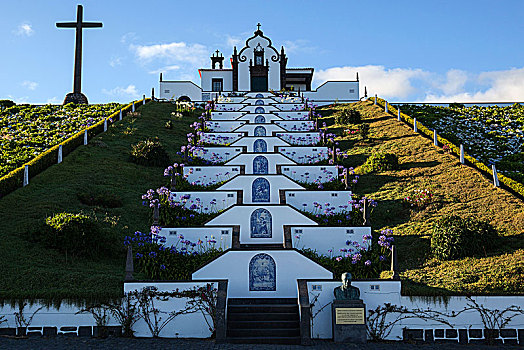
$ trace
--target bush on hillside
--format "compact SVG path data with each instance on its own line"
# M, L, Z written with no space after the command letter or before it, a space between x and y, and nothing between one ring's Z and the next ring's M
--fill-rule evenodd
M46 218L45 223L41 229L33 238L48 247L59 251L66 254L66 258L72 256L86 256L91 257L95 256L106 255L112 251L116 244L116 239L114 235L107 224L105 225L95 217L79 213L70 213L62 212Z
M337 115L335 119L337 124L360 124L362 121L361 115L359 111L351 109L347 109L349 110L344 110L341 114Z
M362 170L366 173L377 172L391 170L395 170L399 168L398 157L394 154L390 153L386 153L376 152L371 155L362 166Z
M165 149L158 139L159 138L148 138L148 139L141 141L136 144L132 146L132 150L130 160L134 163L141 165L148 166L165 166L170 163L169 157Z
M115 208L122 207L123 203L122 199L119 195L112 192L106 191L99 192L94 190L88 190L88 191L77 194L77 197L81 203L86 205L93 206L97 206L107 208Z
M484 254L489 250L489 248L495 246L498 235L492 225L485 221L470 217L464 218L454 215L442 218L435 223L432 234L431 241L431 250L433 255L440 260L449 260Z
M369 138L369 134L370 128L369 124L363 123L359 125L359 129L358 130L359 134L362 139L367 139Z

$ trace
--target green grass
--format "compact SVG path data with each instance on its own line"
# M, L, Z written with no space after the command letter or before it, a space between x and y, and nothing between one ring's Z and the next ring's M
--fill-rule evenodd
M330 130L340 130L342 126L334 124L334 117L344 109L353 108L360 110L364 122L370 123L370 140L362 140L356 135L338 138L341 148L346 149L349 156L347 160L359 173L360 167L372 153L377 151L393 153L399 157L400 169L361 175L359 181L354 190L358 195L366 195L379 201L372 215L372 225L375 230L390 228L394 231L404 293L413 295L500 294L523 294L524 276L523 241L524 227L524 202L502 189L493 188L491 181L475 169L461 165L457 158L432 145L432 141L413 132L407 125L397 122L395 117L389 116L371 102L361 102L350 106L346 105L331 106L326 112L319 110L326 120ZM433 223L440 217L453 214L464 216L473 216L490 221L500 231L501 237L496 247L484 256L444 262L433 259L430 252L430 240ZM420 210L412 210L403 205L402 200L411 190L428 188L433 193L434 199L430 205Z
M127 117L109 128L107 132L92 140L89 145L80 147L64 159L63 163L55 165L32 179L30 185L15 191L0 200L0 262L0 299L44 298L49 300L72 299L102 299L118 297L122 294L125 259L124 248L115 251L108 257L95 259L77 258L72 260L53 250L32 242L28 238L45 218L57 212L92 212L101 217L107 216L118 222L115 228L122 238L138 230L149 230L149 210L142 205L141 195L150 188L156 188L168 182L163 176L163 167L146 167L137 165L128 161L132 144L151 136L158 136L174 162L181 145L187 143L186 136L189 131L189 124L195 121L196 117L185 117L181 120L173 120L175 127L170 130L163 126L171 118L170 113L175 110L173 105L152 102L139 108L140 115L136 117ZM83 205L77 197L77 193L87 192L110 191L119 195L124 203L122 207L110 209Z

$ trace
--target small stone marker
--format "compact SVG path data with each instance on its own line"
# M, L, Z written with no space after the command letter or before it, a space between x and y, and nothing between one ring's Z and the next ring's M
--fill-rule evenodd
M435 128L433 131L433 141L435 146L438 146L438 141L437 132Z
M151 96L151 100L154 101L155 100L154 87L152 89Z
M27 186L29 183L29 165L25 165L24 170L24 176L23 183L23 187Z
M103 131L106 132L107 130L107 119L105 119L104 122L104 126Z
M122 109L120 109L119 114L119 121L123 120L122 119Z
M374 105L377 105L377 94L375 94L374 103Z
M88 134L87 129L85 129L84 134L84 145L87 145L88 143Z
M62 155L63 155L62 152L62 146L60 143L58 150L58 158L57 163L59 164L61 163L63 158Z
M460 144L460 163L463 164L465 163L464 150L463 144Z
M389 102L385 101L385 113L388 113L388 103Z
M144 93L142 103L144 106L146 102L146 98Z
M500 187L497 171L495 165L495 164L492 165L493 179L494 187Z
M132 112L135 112L135 103L133 100L132 105Z
M133 257L132 246L128 245L126 260L125 277L125 281L130 281L134 280L133 274L134 272L134 268Z
M396 109L398 109L398 116L397 117L398 121L401 121L401 113L400 106Z
M418 132L417 121L415 117L413 120L413 128L414 132Z
M397 253L396 250L395 245L392 245L391 248L391 265L392 279L395 280L400 280L400 277L398 273Z

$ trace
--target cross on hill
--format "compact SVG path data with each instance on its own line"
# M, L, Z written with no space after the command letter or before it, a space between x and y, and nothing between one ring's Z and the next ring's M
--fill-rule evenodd
M57 28L76 28L75 58L74 75L74 81L73 92L66 95L64 102L66 104L71 102L75 103L88 104L87 98L81 91L81 76L82 54L82 28L98 28L104 25L100 22L83 22L83 6L78 4L77 11L77 17L76 22L68 22L56 23Z

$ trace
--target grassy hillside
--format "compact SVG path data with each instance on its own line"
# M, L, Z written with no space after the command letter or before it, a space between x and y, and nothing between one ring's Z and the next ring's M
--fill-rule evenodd
M395 233L404 292L408 294L438 295L443 294L466 294L489 293L494 294L523 293L521 287L524 283L524 202L502 189L493 187L491 181L474 169L460 164L457 158L432 145L432 141L415 133L408 127L369 102L360 102L351 106L343 105L319 109L331 131L341 135L343 129L357 126L335 125L334 118L345 109L352 108L360 111L366 123L370 124L370 139L365 141L354 135L339 137L340 148L347 150L349 155L347 163L358 168L374 152L380 151L397 154L401 169L362 175L355 191L380 201L374 212L372 225L374 229L392 228ZM451 215L472 216L488 220L499 230L501 237L494 250L482 257L443 262L432 258L429 250L432 227L437 218ZM413 189L429 189L433 195L433 201L425 209L413 210L403 205L402 200Z
M131 145L148 137L158 136L173 160L181 145L187 143L186 135L189 131L189 124L196 120L193 116L174 121L170 114L174 109L173 105L153 102L139 108L140 116L128 117L109 128L107 132L92 140L89 145L80 147L64 159L63 163L53 166L31 180L30 185L15 191L0 200L0 262L0 299L21 298L47 298L51 299L74 298L108 298L121 296L125 261L125 250L117 248L109 257L96 259L78 258L72 259L32 241L30 235L38 235L38 227L46 217L59 212L80 212L93 213L102 219L106 218L116 224L113 228L122 239L137 230L149 230L148 209L142 205L141 195L150 188L156 188L164 182L163 167L150 167L140 166L128 161ZM78 195L84 193L104 193L108 191L121 198L124 206L111 209L85 205L80 202ZM175 126L170 130L164 127L166 121L172 119Z

